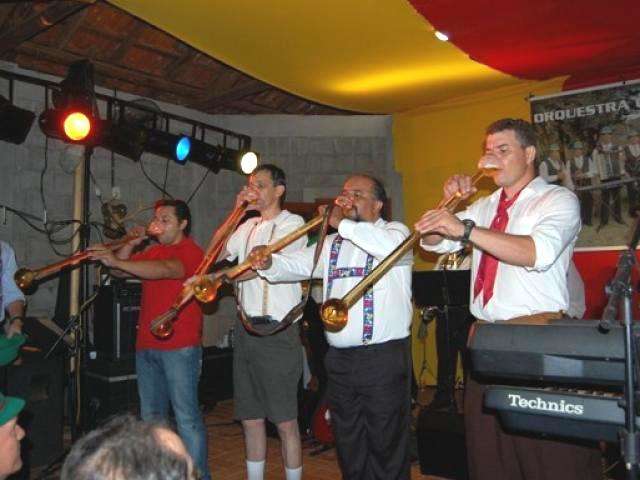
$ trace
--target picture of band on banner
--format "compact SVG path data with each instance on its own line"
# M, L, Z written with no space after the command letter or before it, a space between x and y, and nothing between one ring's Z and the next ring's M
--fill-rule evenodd
M549 182L564 186L574 191L580 201L582 229L576 247L599 247L625 245L630 227L640 213L640 81L635 81L530 98L532 122L539 136L538 166L540 175Z

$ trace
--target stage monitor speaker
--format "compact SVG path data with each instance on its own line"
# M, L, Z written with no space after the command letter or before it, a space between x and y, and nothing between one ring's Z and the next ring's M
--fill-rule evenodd
M112 284L100 287L93 309L92 323L93 345L99 358L107 360L121 360L133 358L135 351L135 341L140 308L141 290L141 284L136 282L119 281Z
M112 416L127 412L137 414L139 402L137 390L137 379L135 371L135 363L134 358L117 360L106 360L98 358L94 360L87 360L84 371L83 382L83 428L86 432L96 427Z
M425 475L433 475L455 480L467 480L468 476L463 416L460 414L422 409L419 416L417 430L419 456L421 473Z
M41 353L26 353L22 352L22 365L13 365L6 368L6 374L4 390L8 395L22 398L27 402L19 417L19 424L25 429L26 437L22 444L22 452L24 463L23 471L29 472L32 467L39 467L47 464L61 455L63 451L63 413L64 409L63 394L63 382L64 378L63 357L54 355L45 360Z

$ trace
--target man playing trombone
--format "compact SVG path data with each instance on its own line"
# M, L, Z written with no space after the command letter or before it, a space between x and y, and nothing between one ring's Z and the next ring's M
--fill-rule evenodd
M409 335L412 315L411 292L411 274L412 260L409 255L389 271L348 310L349 322L340 332L326 332L330 347L325 359L328 376L328 397L332 428L335 434L338 457L344 479L410 479L409 449L410 393L411 370ZM330 224L338 230L338 234L327 237L313 276L324 280L324 298L340 298L363 279L380 261L391 253L409 234L407 227L399 222L387 222L380 217L387 197L380 181L368 175L351 176L345 183L330 217ZM254 266L267 281L299 281L312 276L314 249L308 246L304 251L255 258Z
M191 217L188 205L180 200L160 200L156 202L154 218L150 228L159 243L134 254L134 250L146 237L142 232L115 253L98 245L91 248L90 258L99 261L113 270L116 276L133 277L142 279L142 300L136 342L136 371L142 418L146 420L167 420L170 405L175 415L178 431L197 467L206 479L210 479L207 454L207 436L198 401L198 385L201 369L202 349L201 345L202 325L202 311L194 300L180 312L171 338L161 340L152 335L150 328L151 321L170 307L173 300L181 290L184 280L193 274L203 258L203 251L190 237Z
M460 248L461 243L469 242L473 245L470 309L475 319L492 322L526 316L557 318L569 308L569 294L567 286L567 271L580 227L580 212L577 197L566 188L549 184L535 174L536 136L531 124L519 119L502 119L490 125L486 132L484 154L478 165L500 188L490 196L480 199L455 216L447 209L428 210L414 226L422 234L421 247L442 253ZM466 438L471 479L600 479L599 455L596 450L556 441L532 439L523 435L511 435L502 430L494 414L482 410L484 386L470 378L466 383L464 405ZM476 191L469 176L453 175L444 185L444 199L457 195L467 199Z
M286 480L298 480L302 478L302 464L301 443L298 424L297 397L298 382L302 374L302 349L297 322L272 335L258 336L247 331L239 319L235 324L233 373L235 417L242 422L245 440L248 480L263 480L266 455L266 430L265 419L272 421L277 427L281 441ZM248 183L237 196L236 208L248 203L247 210L256 210L260 215L247 220L230 236L220 257L243 262L255 246L271 244L304 225L303 218L282 209L286 188L285 174L279 167L266 163L256 168L249 177ZM252 270L236 278L237 301L247 321L259 328L282 321L289 311L300 302L302 291L300 283L272 283L258 277ZM292 252L301 249L307 244L307 237L303 236L283 249Z

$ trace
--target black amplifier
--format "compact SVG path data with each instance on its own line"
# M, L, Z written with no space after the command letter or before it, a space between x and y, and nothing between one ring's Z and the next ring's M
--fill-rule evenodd
M93 348L98 358L117 360L133 358L135 351L135 344L141 297L141 284L137 282L121 281L100 287L93 308L92 322L93 340Z

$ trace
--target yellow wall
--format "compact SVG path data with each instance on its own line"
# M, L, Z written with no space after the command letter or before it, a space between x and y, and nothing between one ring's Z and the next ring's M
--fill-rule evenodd
M528 95L544 95L560 91L564 78L551 81L539 83L524 83L518 86L500 89L394 115L393 127L394 154L396 170L402 175L405 213L405 220L410 226L426 210L435 206L441 197L443 181L454 173L474 173L480 156L485 127L499 118L510 117L530 119L530 111L527 99ZM425 342L416 340L420 321L416 312L414 316L413 339L414 370L421 383L430 385L435 384L436 361L434 324L430 325L429 334ZM416 255L416 270L432 269L434 255ZM423 344L427 350L426 363L428 367L427 373L419 377L423 361ZM489 183L480 185L487 191L493 186Z

